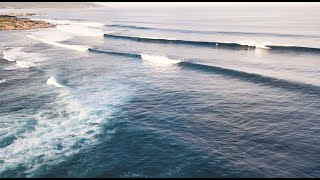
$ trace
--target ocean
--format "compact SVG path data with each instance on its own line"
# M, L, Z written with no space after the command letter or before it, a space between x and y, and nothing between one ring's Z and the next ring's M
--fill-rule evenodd
M120 8L58 9L15 10L38 14L28 17L58 24L56 28L21 31L0 31L0 135L0 177L219 177L320 177L320 5L260 6L169 7Z

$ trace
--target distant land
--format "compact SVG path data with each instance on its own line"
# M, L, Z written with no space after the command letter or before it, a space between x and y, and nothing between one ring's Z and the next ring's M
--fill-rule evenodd
M42 21L36 21L25 18L18 18L14 16L4 15L0 15L0 30L26 30L35 29L46 28L55 27L55 25L53 24Z
M81 2L0 2L0 9L27 9L46 8L88 8L101 7L105 7L105 6L93 3Z

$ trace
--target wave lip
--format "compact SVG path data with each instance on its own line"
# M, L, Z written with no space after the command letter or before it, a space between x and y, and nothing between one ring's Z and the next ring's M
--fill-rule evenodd
M89 50L90 52L101 53L112 55L128 57L137 58L144 60L144 61L152 63L156 65L173 65L177 64L181 62L180 60L171 59L164 56L151 55L145 54L135 54L131 53L119 52L104 50L92 48L89 48Z
M66 86L64 86L58 82L56 78L54 77L56 76L51 76L47 81L47 85L52 85L60 88L64 87Z
M87 49L91 52L100 53L112 55L121 56L136 58L141 58L141 55L139 54L126 53L120 52L111 51L99 49L93 48L91 48Z
M267 45L267 47L268 47L272 50L280 51L284 51L301 52L316 53L320 53L320 48L311 47L299 46L283 46L271 45Z

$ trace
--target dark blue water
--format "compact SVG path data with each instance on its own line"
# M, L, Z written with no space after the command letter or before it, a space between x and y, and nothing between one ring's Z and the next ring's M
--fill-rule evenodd
M60 24L57 28L23 31L0 31L2 57L0 63L0 177L319 177L320 173L320 78L319 6L239 7L223 7L191 8L106 8L82 10L31 10L41 16L33 17Z

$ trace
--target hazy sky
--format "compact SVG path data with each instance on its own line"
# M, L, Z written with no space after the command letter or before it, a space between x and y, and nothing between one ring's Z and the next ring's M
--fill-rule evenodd
M105 5L111 7L130 7L149 6L198 6L229 6L234 5L241 6L260 5L320 5L320 3L318 2L288 2L290 3L284 2L93 2L95 3Z

